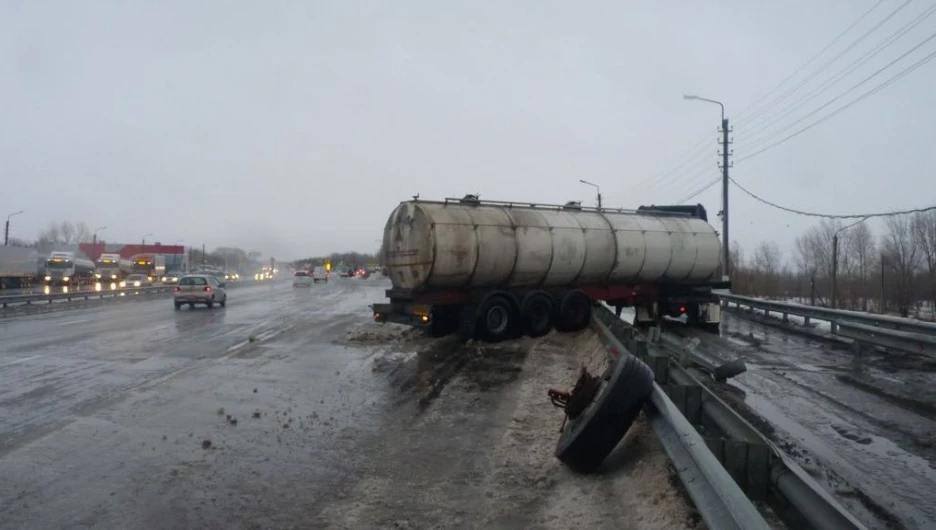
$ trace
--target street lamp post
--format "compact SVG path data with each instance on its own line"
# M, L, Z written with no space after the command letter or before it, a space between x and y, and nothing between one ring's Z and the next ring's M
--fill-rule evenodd
M144 235L143 236L141 240L141 246L140 253L144 253L145 251L145 238L153 235L152 233L148 233Z
M10 221L11 217L24 213L24 210L20 210L20 211L9 214L6 221L5 225L4 238L4 246L8 246L9 238Z
M597 192L597 200L598 208L601 209L602 207L602 197L600 191L600 187L596 184L580 179L580 183L582 183L593 187L596 188Z
M838 234L849 228L857 225L867 220L867 216L853 223L840 228L834 232L832 240L832 274L831 305L833 309L837 309L838 307L837 282L838 262ZM835 326L833 322L833 333L835 330Z
M684 100L693 100L706 102L719 105L721 109L722 131L722 198L723 202L722 209L722 229L724 264L724 277L730 276L729 242L728 201L729 167L728 158L730 153L728 149L729 141L729 122L725 115L724 105L719 101L701 97L694 95L684 95Z

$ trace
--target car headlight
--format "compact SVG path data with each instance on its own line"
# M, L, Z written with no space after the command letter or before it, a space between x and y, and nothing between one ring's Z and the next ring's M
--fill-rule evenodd
M95 273L95 278L99 279L103 276L99 273Z
M141 284L141 282L139 281L135 281L134 284L134 286L139 287Z
M166 282L166 277L162 277L162 281L161 279L162 282Z
M67 282L71 279L67 276L65 276L62 278L63 282Z
M116 279L117 277L117 275L116 274L112 274L111 277L111 279Z
M121 281L120 283L119 281L119 286L122 287L126 287L126 281Z
M51 280L51 276L47 275L44 277L45 281L49 281Z

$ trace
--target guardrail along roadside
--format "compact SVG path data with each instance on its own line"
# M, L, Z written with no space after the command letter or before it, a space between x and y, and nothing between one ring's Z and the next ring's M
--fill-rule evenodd
M927 322L898 317L804 305L800 304L767 300L719 292L718 296L729 309L733 303L739 311L746 307L749 311L760 310L768 317L773 313L780 314L782 322L789 323L789 315L804 318L804 326L810 326L811 320L818 320L830 323L831 332L836 335L853 340L855 344L882 347L923 355L936 359L936 323Z
M606 308L595 307L591 324L613 357L633 356L651 368L653 381L645 412L687 491L709 528L768 528L764 518L756 508L755 502L767 503L789 528L822 530L867 528L846 510L787 455L702 383L705 378L712 378L716 372L685 358L688 368L680 365L665 349L650 343L631 326L622 321Z

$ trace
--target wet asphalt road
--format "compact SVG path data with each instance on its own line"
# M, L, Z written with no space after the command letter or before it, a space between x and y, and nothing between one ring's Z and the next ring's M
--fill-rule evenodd
M871 527L882 528L889 522L897 528L936 528L936 505L931 496L919 493L936 491L936 403L933 398L936 365L894 354L869 355L858 362L849 347L810 337L795 334L727 313L723 321L721 338L711 338L697 332L690 332L701 339L699 351L717 358L744 357L748 372L731 380L730 385L740 389L747 404L776 428L776 439L791 442L785 446L816 478ZM903 396L893 393L894 387L900 387L902 395L914 395L919 404L905 403Z
M384 284L378 281L340 280L296 290L287 282L260 284L229 291L229 307L175 311L167 298L0 320L0 524L1 528L234 528L301 527L316 499L325 496L356 461L352 441L372 435L385 401L385 385L369 376L372 352L335 344L352 324L369 321L367 304L383 297Z

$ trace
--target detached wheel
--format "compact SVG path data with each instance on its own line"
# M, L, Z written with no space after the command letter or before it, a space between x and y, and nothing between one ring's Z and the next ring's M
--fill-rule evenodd
M618 355L611 368L610 378L587 408L575 418L569 418L564 427L555 451L555 456L570 468L583 473L592 473L619 443L637 417L652 392L654 377L650 368L633 355Z
M476 327L478 334L482 339L493 342L501 341L510 338L516 323L515 313L511 304L506 298L499 296L492 296L482 303L477 312Z
M583 291L570 291L562 297L556 316L555 325L558 331L569 332L580 331L588 326L590 322L592 303L590 298Z
M526 297L521 307L521 312L520 317L524 333L531 337L539 337L547 334L553 328L553 320L552 316L554 311L552 298L545 293L532 293Z

